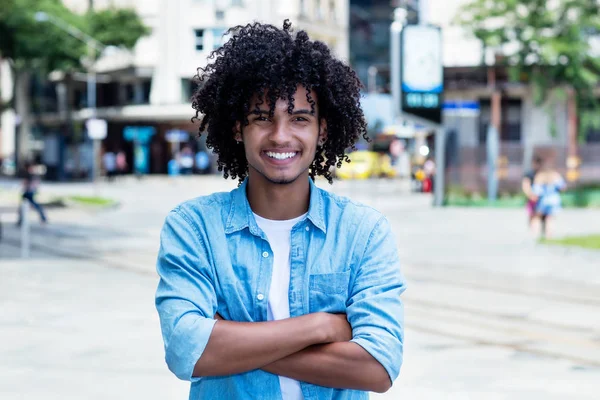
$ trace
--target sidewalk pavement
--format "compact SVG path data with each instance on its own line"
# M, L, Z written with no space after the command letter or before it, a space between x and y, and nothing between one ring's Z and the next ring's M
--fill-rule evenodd
M373 206L387 216L397 237L399 249L405 268L417 271L457 270L465 269L504 275L518 279L549 279L557 284L600 285L600 268L598 264L598 251L538 244L527 232L525 211L520 209L432 208L430 195L400 193L394 186L393 181L340 181L331 186L320 180L319 186ZM153 268L155 252L158 248L158 237L165 215L175 206L186 199L218 191L228 191L236 186L236 182L213 176L197 177L147 177L141 181L127 178L112 185L103 183L97 188L90 184L50 184L43 187L44 192L59 195L71 194L92 195L95 191L120 202L120 208L110 210L78 209L56 209L49 212L50 223L44 227L36 226L37 216L33 212L32 239L34 245L52 250L56 253L108 257L115 263L125 257L128 263L143 268ZM556 230L559 235L576 235L600 232L600 209L567 209L558 216ZM0 216L5 223L5 234L8 240L18 241L20 234L10 223L16 219L16 214Z
M579 357L594 356L599 352L597 315L600 304L598 252L537 245L527 236L523 210L431 209L429 196L408 195L383 182L341 182L333 187L319 182L321 186L374 206L388 216L396 234L409 285L404 297L406 305L406 341L404 366L399 380L391 391L383 395L370 395L374 399L542 399L560 400L573 397L576 389L578 399L596 399L599 368L577 361ZM32 258L19 260L19 231L14 225L16 214L5 215L6 240L0 243L0 303L0 344L0 374L8 382L0 386L0 398L29 398L43 395L45 399L166 398L186 398L188 385L173 378L164 364L158 321L152 300L157 280L154 268L160 227L167 212L183 199L235 187L235 183L210 178L130 180L100 187L103 195L120 200L120 208L105 210L74 208L50 210L50 225L39 226L35 214L32 223ZM600 227L598 210L572 210L561 215L560 230L571 233L589 233ZM72 186L48 185L43 189L58 194L73 193ZM78 194L88 195L95 190L91 185L80 185ZM567 358L547 355L563 352Z

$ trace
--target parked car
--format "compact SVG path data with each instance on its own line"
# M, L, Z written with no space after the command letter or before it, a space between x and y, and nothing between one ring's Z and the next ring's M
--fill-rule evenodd
M392 167L390 157L386 154L370 151L362 150L353 152L348 155L351 162L342 164L342 167L337 170L336 176L341 179L365 179L383 177L394 177L396 173L395 169Z

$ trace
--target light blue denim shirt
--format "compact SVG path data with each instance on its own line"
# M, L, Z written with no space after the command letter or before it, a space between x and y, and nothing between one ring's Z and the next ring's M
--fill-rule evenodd
M214 316L217 312L227 320L245 322L266 321L269 286L271 282L273 255L267 239L256 223L246 196L246 182L230 193L219 193L185 202L169 213L163 226L157 265L160 280L156 294L156 306L159 313L168 367L180 379L191 381L190 399L256 399L273 400L282 398L278 377L262 370L256 370L232 376L192 378L193 368L205 349L215 323ZM291 317L317 312L346 313L352 327L353 341L362 347L384 366L393 382L398 375L403 355L403 306L400 296L405 288L395 241L386 218L373 209L319 189L311 182L310 204L307 217L294 226L291 233L289 304ZM305 400L328 399L367 399L368 392L328 388L300 382Z

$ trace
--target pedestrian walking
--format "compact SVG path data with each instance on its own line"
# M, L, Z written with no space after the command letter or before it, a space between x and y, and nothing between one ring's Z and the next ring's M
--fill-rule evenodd
M333 56L325 43L310 40L305 31L293 32L287 19L281 29L271 25L255 23L230 29L231 39L215 52L208 65L199 69L199 88L191 99L197 117L201 116L199 129L218 158L217 162L225 177L239 180L239 187L228 193L218 193L185 202L168 213L161 235L157 269L160 279L156 293L156 305L160 319L168 367L178 378L191 381L190 399L368 399L368 391L386 392L398 376L403 356L403 308L401 296L405 288L396 243L387 218L370 208L316 187L314 181L318 176L332 183L331 168L342 162L359 137L366 137L366 122L360 106L361 84L354 71Z
M116 154L111 151L106 151L103 156L102 159L107 181L110 182L114 181L114 179L117 173L117 169Z
M116 155L116 162L117 174L121 176L125 174L127 170L127 166L128 166L125 153L123 150L119 150Z
M544 239L551 238L554 233L555 218L562 205L560 193L566 188L566 182L560 174L550 166L548 161L542 161L542 166L537 172L533 181L532 192L536 196L535 215L533 221L533 229L535 236Z
M542 158L539 156L534 156L532 164L532 169L525 174L522 180L522 190L525 195L527 199L526 205L526 209L528 217L528 226L530 231L534 232L536 228L534 219L537 218L535 208L538 200L537 195L533 192L532 188L535 177L537 173L540 169L542 165ZM545 222L543 220L539 222L542 224Z
M192 174L194 165L194 156L192 151L189 146L185 146L182 150L179 156L180 171L182 175L188 175Z
M35 167L33 163L27 163L25 166L25 176L23 180L22 187L21 205L18 211L18 218L17 225L21 226L23 217L22 212L22 206L24 202L30 203L38 213L42 223L47 223L47 218L44 210L41 204L36 201L36 196L40 183L40 179L35 173Z

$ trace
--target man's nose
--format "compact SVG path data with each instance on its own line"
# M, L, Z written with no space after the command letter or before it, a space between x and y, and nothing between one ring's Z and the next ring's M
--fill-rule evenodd
M280 144L288 143L290 138L289 130L286 124L278 120L273 126L273 128L269 137L270 140L275 143Z

